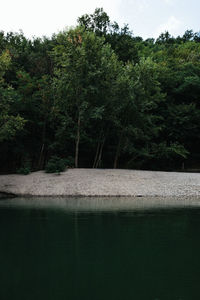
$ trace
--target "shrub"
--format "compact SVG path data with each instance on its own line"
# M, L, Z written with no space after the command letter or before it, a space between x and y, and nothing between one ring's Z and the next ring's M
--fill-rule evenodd
M67 163L66 159L63 159L56 156L52 156L48 162L45 169L46 173L59 173L65 170L66 168Z
M19 174L28 175L31 171L31 164L29 159L26 159L22 164L22 166L18 169L17 170L17 174Z
M69 157L65 159L66 165L67 167L72 168L74 167L74 158L70 156Z
M29 167L22 167L18 169L17 172L19 174L28 175L31 171Z

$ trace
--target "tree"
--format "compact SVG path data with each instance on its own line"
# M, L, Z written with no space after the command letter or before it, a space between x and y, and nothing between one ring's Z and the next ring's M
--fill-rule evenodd
M113 97L113 89L112 85L117 73L116 70L118 64L116 55L114 54L109 45L105 44L104 37L99 37L90 31L85 31L84 28L78 27L65 33L59 34L57 39L58 45L54 48L53 55L56 67L54 84L57 92L57 102L58 108L61 114L62 122L68 127L69 133L75 141L75 167L78 167L80 139L84 136L88 136L86 129L91 127L89 123L102 118L102 112L105 116L105 109L109 110Z
M12 108L11 106L12 104L18 96L17 94L12 87L7 86L4 82L4 78L3 77L10 64L10 56L8 51L6 51L1 54L0 59L0 142L13 139L18 131L22 130L25 123L25 121L19 114L15 114L15 112L12 112Z
M200 167L200 106L199 102L200 84L200 34L188 29L183 36L174 37L168 32L161 34L157 41L151 38L144 40L140 37L135 37L126 24L122 29L116 22L111 22L109 17L101 8L97 8L93 14L81 16L78 20L80 26L47 38L27 39L22 32L16 33L10 32L6 34L0 32L0 160L1 170L17 171L28 160L33 170L43 169L50 157L55 156L68 161L72 165L84 167L115 167L173 169L179 168L183 163L187 166Z
M110 25L110 21L109 17L106 12L104 12L103 8L96 8L93 14L87 15L89 14L86 14L78 18L78 24L83 27L87 30L94 32L99 35L104 35L108 32Z
M90 15L86 14L78 18L78 24L84 28L85 30L94 32L97 36L104 36L106 42L110 44L112 48L118 56L120 60L124 62L131 61L138 62L138 55L137 42L141 42L142 38L134 38L132 33L129 29L128 23L124 27L120 29L117 22L111 23L109 17L106 12L104 12L103 8L96 8L94 13Z

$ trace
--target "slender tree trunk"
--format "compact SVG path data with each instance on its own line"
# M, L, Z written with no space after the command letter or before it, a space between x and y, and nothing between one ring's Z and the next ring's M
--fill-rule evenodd
M39 157L38 166L39 169L43 169L44 165L44 151L45 147L46 131L46 115L45 117L43 126L42 135L42 144Z
M103 129L101 129L98 141L96 152L93 164L93 168L96 168L96 164L98 159L100 149L103 132Z
M116 169L117 167L119 156L120 156L121 146L123 134L123 131L121 131L117 147L115 156L113 168Z
M78 162L79 150L80 134L80 125L81 121L80 114L80 109L78 113L77 128L77 134L76 139L75 154L75 168L78 168Z
M95 157L93 164L93 168L95 168L98 156L100 145L100 141L98 141L96 152Z
M97 159L95 167L97 168L99 165L101 161L102 156L103 148L105 142L105 138L104 138L100 146L99 150L98 159Z
M44 142L41 147L40 156L39 157L38 168L39 170L42 169L43 159L44 147L44 145L45 147Z

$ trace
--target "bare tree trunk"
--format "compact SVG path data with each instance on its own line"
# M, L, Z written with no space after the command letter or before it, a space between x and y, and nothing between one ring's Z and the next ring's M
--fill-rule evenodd
M97 168L99 165L101 161L103 148L105 142L105 138L104 138L100 146L98 158L96 162L95 168Z
M44 146L44 144L43 142L41 149L39 158L38 167L40 169L42 169L43 161Z
M96 166L99 154L101 143L103 133L103 129L101 129L99 137L96 151L95 158L93 164L93 168L96 168Z
M75 152L75 168L78 168L78 162L79 150L80 134L80 125L81 121L80 114L80 110L78 114L77 129L76 143Z
M45 116L43 127L42 134L42 144L39 157L38 166L39 169L43 169L44 165L44 159L45 161L44 156L45 143L46 133L46 119L47 117Z
M123 135L123 131L121 131L118 144L117 147L116 153L115 156L113 168L116 169L117 167L118 161L120 154L121 148L121 144Z
M96 151L95 158L93 164L93 168L95 168L98 156L99 152L100 145L100 141L98 141L98 143Z

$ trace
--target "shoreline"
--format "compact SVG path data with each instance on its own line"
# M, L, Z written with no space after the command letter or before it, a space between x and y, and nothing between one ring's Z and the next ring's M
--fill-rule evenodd
M0 200L0 208L14 208L43 209L52 209L55 211L61 211L69 213L72 212L83 212L87 213L94 212L139 212L163 210L172 210L194 209L200 209L200 197L190 196L184 196L182 197L143 197L139 198L135 197L71 197L45 197L45 199L42 197L33 197L29 198L23 197L10 198L6 199L5 198Z
M109 197L137 197L135 198L150 196L157 197L180 196L200 196L200 173L185 173L157 171L123 170L125 169L68 169L67 171L63 172L59 175L55 174L48 174L43 171L34 172L28 175L8 174L10 175L0 175L0 195L8 196L39 197Z

